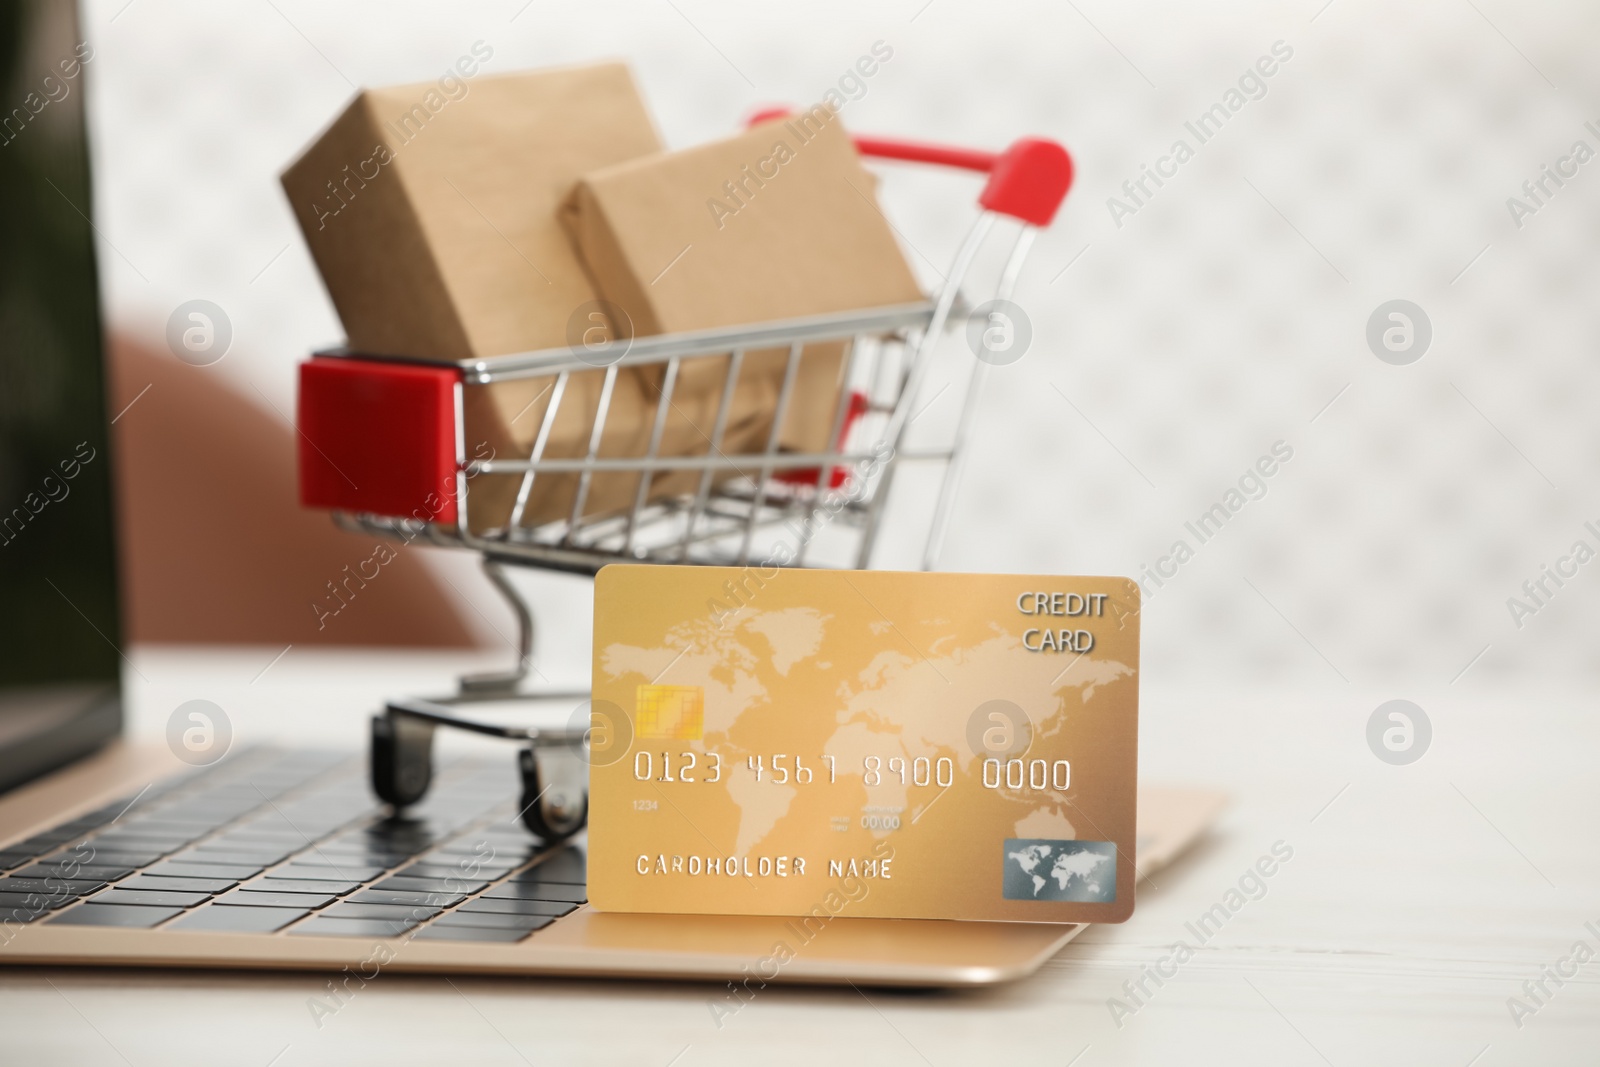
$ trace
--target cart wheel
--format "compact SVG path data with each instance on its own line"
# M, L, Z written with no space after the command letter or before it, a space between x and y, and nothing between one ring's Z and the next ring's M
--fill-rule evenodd
M523 820L528 829L548 843L567 839L583 828L586 822L588 806L586 766L571 747L524 747L518 757L523 783L521 802Z
M372 789L380 799L397 808L402 808L422 800L431 785L433 723L387 711L372 717L370 763Z

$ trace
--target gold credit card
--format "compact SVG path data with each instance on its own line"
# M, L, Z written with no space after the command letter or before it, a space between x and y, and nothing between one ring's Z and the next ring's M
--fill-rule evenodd
M1139 589L1125 578L612 565L596 579L588 869L590 903L600 911L887 917L1060 922L1122 922L1134 909Z

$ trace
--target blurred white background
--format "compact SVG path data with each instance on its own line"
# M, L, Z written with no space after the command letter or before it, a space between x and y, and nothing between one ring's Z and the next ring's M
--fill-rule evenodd
M1021 361L992 375L943 569L1135 574L1191 534L1184 530L1281 439L1294 456L1152 599L1145 617L1145 677L1157 683L1250 678L1398 695L1505 680L1594 677L1600 601L1587 567L1519 630L1506 600L1568 549L1600 511L1595 492L1599 442L1595 236L1600 230L1600 162L1588 164L1519 228L1505 202L1581 138L1593 148L1600 10L1577 2L1530 7L1497 0L1192 4L817 2L783 8L704 0L556 5L540 0L481 3L93 0L84 14L103 273L112 327L159 345L171 310L195 297L221 304L236 329L231 354L213 369L252 401L292 412L296 363L342 334L277 182L278 173L360 87L433 79L480 38L494 49L486 74L620 56L632 64L667 144L681 148L730 132L757 105L814 101L879 39L894 53L844 117L853 129L993 148L1030 133L1060 139L1076 156L1078 181L1057 221L1041 238L1017 299L1033 319L1034 346ZM918 266L948 263L973 211L975 180L887 168L880 196ZM1119 227L1107 202L1180 136L1277 42L1293 54L1223 129ZM1396 297L1417 302L1432 322L1433 342L1418 363L1381 363L1364 339L1369 315ZM429 557L476 606L465 614L490 643L509 621L468 558ZM584 611L582 584L556 581L545 591L555 619ZM559 626L552 651L581 665L585 625Z

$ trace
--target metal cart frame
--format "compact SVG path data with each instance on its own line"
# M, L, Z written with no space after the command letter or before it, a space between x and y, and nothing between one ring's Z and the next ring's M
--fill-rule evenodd
M1010 301L1037 231L1052 220L1073 179L1071 157L1054 141L1025 137L998 154L861 136L856 147L866 157L935 164L988 174L977 214L937 292L925 303L479 359L452 361L373 357L343 349L320 352L302 367L299 413L302 504L330 508L343 528L391 538L474 550L518 621L517 662L507 671L463 677L454 696L389 703L394 730L450 725L524 741L530 753L576 743L571 731L520 730L457 719L454 705L518 697L583 699L587 692L522 694L535 649L534 613L505 572L510 564L592 575L610 562L750 565L759 535L783 523L834 526L856 533L855 568L869 567L900 462L944 463L921 563L928 570L939 556L962 475L966 446L989 361L973 358L954 432L942 447L909 451L904 442L940 341L949 326L974 312L962 297L962 284L1002 215L1022 224L994 288L994 301ZM550 397L529 455L512 458L468 456L463 421L464 387L551 376ZM844 368L826 451L793 454L780 448L780 435L808 346L845 345ZM711 439L701 455L663 454L663 434L681 369L710 359L726 363ZM741 370L749 353L788 350L764 448L727 453L723 439ZM601 443L620 372L646 366L661 370L648 450L637 456L604 456ZM603 369L604 374L585 455L555 459L545 451L573 375ZM561 520L526 525L526 509L538 477L575 476L578 480L570 512ZM587 514L593 478L632 474L638 479L631 508ZM508 513L490 516L474 499L471 481L483 475L518 476L518 491ZM651 491L653 479L668 472L697 472L695 492L662 499ZM764 565L805 566L809 537L786 560L766 559ZM449 486L425 512L400 504Z

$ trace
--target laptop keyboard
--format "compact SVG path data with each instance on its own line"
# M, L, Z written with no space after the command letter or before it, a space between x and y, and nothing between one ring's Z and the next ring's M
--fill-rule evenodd
M203 770L181 775L0 850L0 924L42 922L69 925L343 937L404 937L425 940L508 943L522 941L586 902L586 860L580 844L542 845L517 820L515 781L509 761L462 760L437 767L425 801L394 817L376 805L367 787L365 758L320 751L252 749Z

